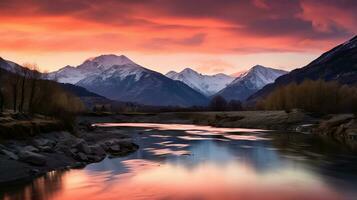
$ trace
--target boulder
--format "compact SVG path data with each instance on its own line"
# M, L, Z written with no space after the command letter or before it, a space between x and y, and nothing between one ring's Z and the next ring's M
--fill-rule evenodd
M90 147L89 145L90 151L91 149L92 154L99 156L105 156L106 154L105 150L99 145L91 145Z
M52 140L41 138L37 139L34 139L33 142L34 145L39 148L40 147L46 146L53 147L55 146L56 142Z
M46 158L42 155L34 152L23 150L24 151L20 151L18 157L19 155L19 160L30 164L40 166L44 166L46 163Z
M18 160L19 158L16 154L10 151L3 149L1 149L0 152L7 156L11 159L14 160Z
M88 145L85 141L81 139L79 142L72 146L73 147L77 149L79 149L77 150L86 154L90 154L91 152L91 150Z
M39 151L39 149L33 146L29 145L24 147L23 146L22 150L33 152L38 153Z
M110 146L109 149L111 152L117 152L121 150L120 146L118 144L114 144Z
M53 153L54 152L54 148L53 148L49 146L38 146L39 150L45 152L49 153Z
M85 153L79 152L80 153L76 154L75 158L78 160L83 161L88 161L88 159L87 155L83 154Z

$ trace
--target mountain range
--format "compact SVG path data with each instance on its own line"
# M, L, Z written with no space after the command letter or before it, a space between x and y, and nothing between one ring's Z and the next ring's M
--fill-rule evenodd
M165 75L142 67L123 55L119 56L110 54L108 55L103 55L85 60L82 64L75 67L71 66L66 66L54 72L48 73L46 78L63 83L63 87L86 101L88 99L103 102L107 102L111 100L123 102L135 102L143 105L160 106L180 106L184 107L193 106L204 106L208 104L210 97L218 94L223 96L229 100L234 99L243 100L258 89L271 82L279 75L284 73L278 70L261 66L256 66L247 72L236 78L224 74L206 75L201 74L189 68L184 69L180 72L171 71ZM0 67L14 73L21 71L22 66L8 60L0 59Z
M357 36L323 54L318 58L304 67L289 72L257 65L236 77L223 74L208 75L204 75L189 68L184 69L180 72L171 71L165 75L151 70L137 64L125 56L110 55L103 55L85 60L81 65L75 66L67 66L57 71L47 74L47 78L55 80L61 83L67 83L66 87L78 93L78 95L85 94L95 98L103 98L109 101L135 102L140 104L154 106L179 106L183 107L194 106L204 106L208 104L209 98L216 95L220 95L229 100L235 99L237 100L254 102L261 98L263 98L276 88L294 82L299 83L307 79L314 80L336 81L342 84L357 85ZM14 62L6 60L0 57L0 68L13 73L21 73L22 67Z
M102 55L97 57L87 60L77 67L67 66L55 72L49 74L49 77L63 83L71 83L85 88L90 91L106 97L110 99L115 100L134 102L147 105L160 106L200 106L207 105L209 100L205 96L179 81L172 80L162 74L143 67L135 63L124 55L119 56L113 55Z
M166 74L166 76L174 80L177 80L182 82L186 84L197 91L208 97L212 96L225 87L234 80L234 77L229 76L222 73L213 75L204 75L197 72L192 69L188 68L186 68L180 72L171 71Z
M226 87L218 92L216 95L219 95L223 97L227 100L236 100L245 101L248 97L256 92L262 88L266 85L275 81L275 79L287 73L286 71L265 67L260 65L256 65L246 72L242 74L233 81Z
M267 85L260 90L256 93L249 97L248 101L254 102L265 97L271 93L272 91L280 86L286 85L293 82L300 83L305 80L315 80L336 81L342 84L351 85L357 85L357 35L351 39L322 54L322 55L307 65L301 68L294 70L287 74L277 78L275 82Z

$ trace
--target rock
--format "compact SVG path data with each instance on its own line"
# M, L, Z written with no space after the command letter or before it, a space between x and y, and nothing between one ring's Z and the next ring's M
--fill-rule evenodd
M59 143L55 146L54 151L57 153L63 153L68 156L72 156L72 153L70 149L67 145L60 143Z
M16 154L10 151L3 149L1 149L1 152L5 155L9 157L10 159L14 160L18 160L19 158Z
M73 148L71 148L70 151L75 154L79 152L77 149Z
M35 176L40 174L40 170L36 169L31 169L29 172L30 174Z
M89 146L90 150L91 150L92 154L99 156L105 156L106 154L105 150L99 145L91 145L93 146Z
M39 151L39 149L30 145L23 147L22 150L27 151L38 153Z
M73 147L79 149L77 150L86 154L90 154L91 152L91 150L88 145L84 140L80 140L77 144L73 145Z
M48 146L38 146L38 147L40 150L41 151L49 153L53 153L54 152L54 148L52 148Z
M85 153L79 152L80 153L76 154L76 159L83 161L88 161L88 159L87 155L83 154Z
M115 144L111 146L110 145L109 150L112 152L117 152L121 150L120 146L117 144Z
M26 150L22 151L21 151L18 156L19 156L19 160L27 163L39 166L44 166L46 163L46 159L43 155L29 151L24 151Z
M56 143L55 141L47 139L41 138L33 140L33 144L37 147L39 148L41 146L47 146L54 147Z

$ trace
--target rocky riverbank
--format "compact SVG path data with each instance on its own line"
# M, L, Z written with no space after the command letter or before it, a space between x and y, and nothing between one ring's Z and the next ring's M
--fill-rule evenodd
M76 135L63 131L36 135L35 137L19 140L8 140L1 142L0 149L0 184L7 184L18 181L29 180L50 171L55 170L75 168L80 168L90 163L102 161L107 156L112 157L126 155L138 149L138 146L132 142L130 136L117 130L109 129L97 129L89 131L84 127L78 130Z

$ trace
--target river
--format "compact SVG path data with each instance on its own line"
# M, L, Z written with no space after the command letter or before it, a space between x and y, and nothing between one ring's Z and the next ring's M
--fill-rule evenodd
M6 200L14 199L59 200L78 200L155 199L243 199L309 199L313 200L344 199L357 199L357 155L351 150L333 139L298 133L278 132L253 129L225 128L215 128L207 126L167 124L131 123L114 123L110 124L95 124L102 128L118 128L132 134L135 143L140 146L139 150L125 157L107 158L100 162L88 165L83 169L75 169L64 171L53 171L30 182L9 187L0 197Z

